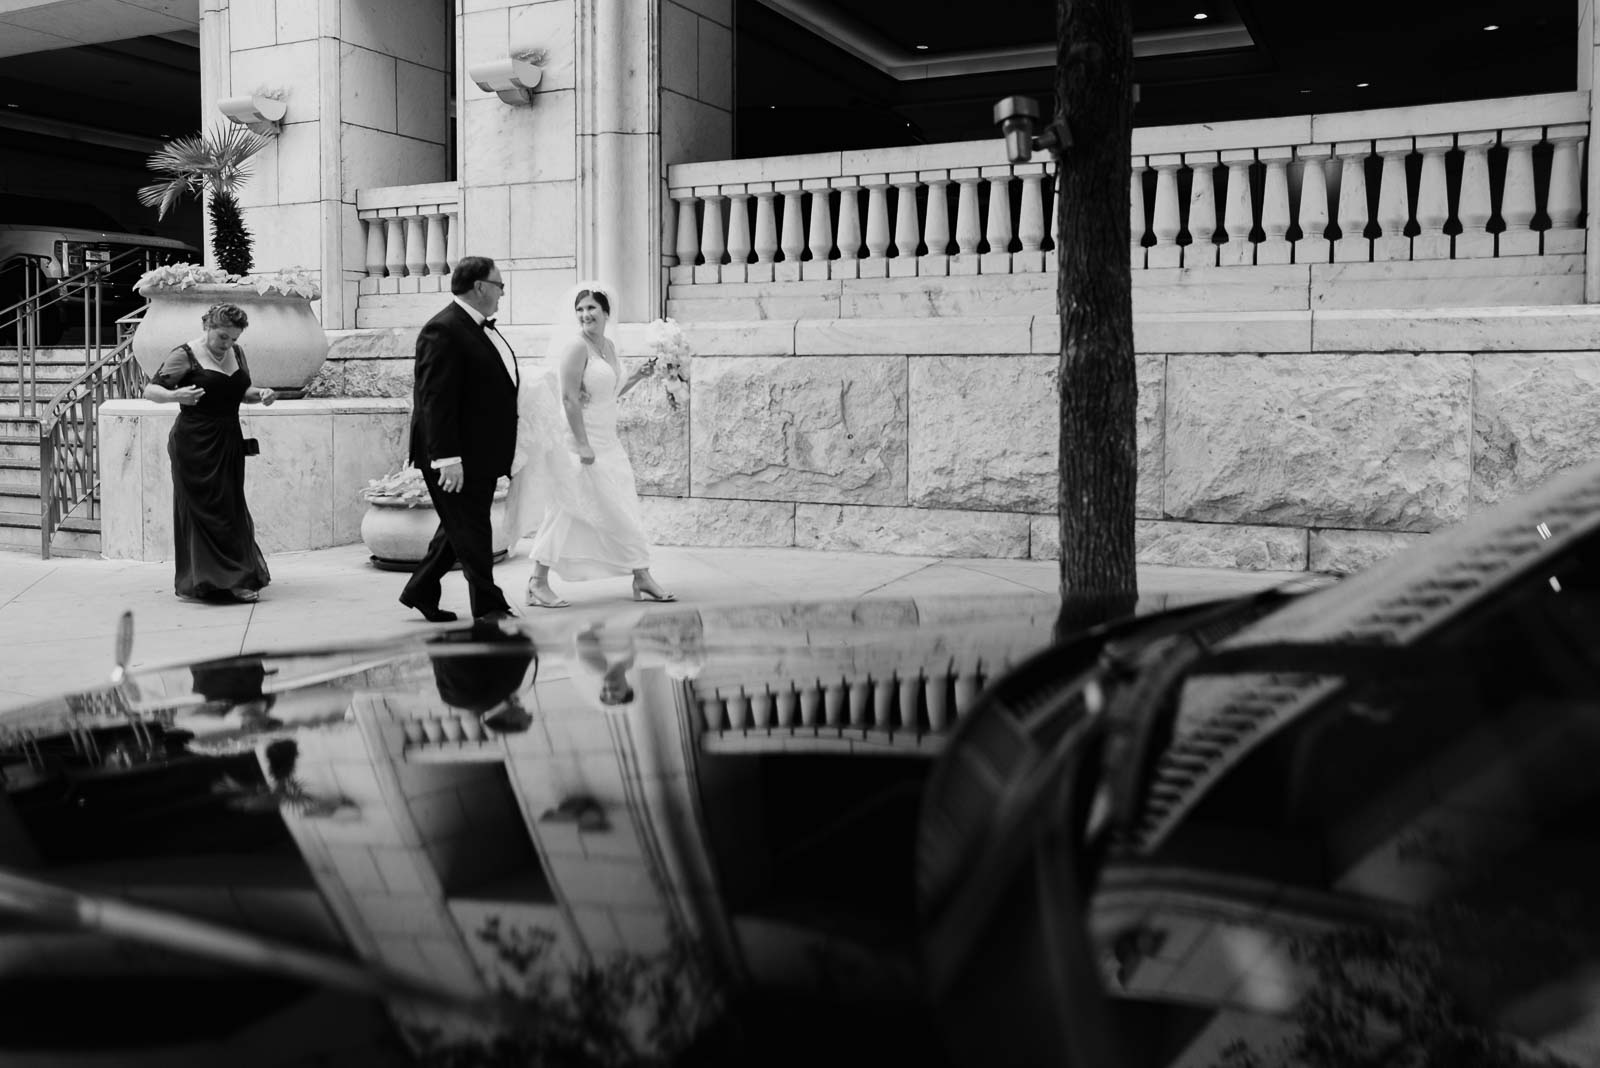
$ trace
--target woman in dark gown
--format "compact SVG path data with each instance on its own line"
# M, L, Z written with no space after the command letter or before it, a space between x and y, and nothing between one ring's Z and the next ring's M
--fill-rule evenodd
M240 403L273 404L274 390L252 386L244 352L235 343L249 323L246 313L235 305L223 303L211 307L202 318L203 335L174 349L144 391L145 399L181 405L167 445L172 465L176 586L178 596L212 600L254 602L271 577L255 538L254 527L244 494L245 450L238 414Z

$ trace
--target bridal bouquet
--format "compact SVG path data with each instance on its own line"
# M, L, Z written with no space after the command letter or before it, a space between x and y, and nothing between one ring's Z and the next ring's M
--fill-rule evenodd
M653 320L649 325L649 340L653 354L649 359L649 365L655 368L657 378L665 388L670 409L677 412L689 389L689 367L692 355L679 325L671 318Z

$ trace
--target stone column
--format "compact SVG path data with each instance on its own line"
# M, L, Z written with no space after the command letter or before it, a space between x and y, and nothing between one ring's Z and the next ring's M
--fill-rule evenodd
M325 328L354 327L356 292L365 273L366 241L354 207L357 189L441 181L448 178L448 12L431 0L312 0L283 6L227 0L204 0L201 7L202 128L210 128L222 119L215 106L222 97L281 91L288 110L281 133L257 158L239 199L252 234L255 268L263 272L293 265L319 271L324 294L317 306Z

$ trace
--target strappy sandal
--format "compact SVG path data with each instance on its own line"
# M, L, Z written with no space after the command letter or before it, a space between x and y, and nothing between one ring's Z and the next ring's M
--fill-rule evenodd
M530 581L526 589L526 602L528 606L550 609L556 609L568 607L570 602L557 596L552 600L547 601L539 595L534 584Z

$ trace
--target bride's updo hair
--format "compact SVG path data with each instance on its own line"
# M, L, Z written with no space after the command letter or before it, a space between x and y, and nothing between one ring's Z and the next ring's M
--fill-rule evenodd
M577 304L586 297L592 297L609 318L613 316L612 290L610 286L597 280L585 280L578 283L570 292L566 307L569 311L576 308Z

